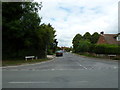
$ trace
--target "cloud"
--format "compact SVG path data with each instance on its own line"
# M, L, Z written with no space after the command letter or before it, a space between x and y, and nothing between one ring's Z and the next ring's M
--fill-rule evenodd
M61 7L60 5L59 9L61 9L69 13L71 13L71 9L69 8Z
M55 28L57 36L56 38L58 39L59 45L60 46L71 46L72 44L72 40L74 36L78 33L82 34L82 35L86 32L90 32L92 35L95 31L96 32L100 33L99 32L103 31L106 33L117 33L118 31L118 0L35 0L35 1L44 3L43 4L43 7L41 11L39 13L40 16L42 16L42 23L47 23L45 24L51 23L54 28Z

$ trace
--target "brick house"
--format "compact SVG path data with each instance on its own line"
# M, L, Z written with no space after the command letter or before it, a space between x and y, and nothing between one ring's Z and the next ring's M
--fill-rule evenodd
M101 34L97 42L97 44L111 44L120 45L120 33L116 34L104 34L104 32L101 32Z

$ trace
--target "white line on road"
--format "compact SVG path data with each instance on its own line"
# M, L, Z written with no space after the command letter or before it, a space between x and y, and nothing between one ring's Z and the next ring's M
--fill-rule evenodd
M42 84L53 83L57 83L55 82L43 81L36 82L38 81L34 82L30 82L26 81L28 82L7 82L10 84ZM88 83L88 81L77 81L75 82L82 83Z
M56 69L51 69L53 71Z
M9 82L7 83L14 84L29 84L40 83L44 83L42 84L47 83L51 83L49 82L41 81L43 82Z
M36 69L28 70L30 69L23 69L19 70L15 69L11 69L9 70L3 70L6 71L61 71L74 70L84 70L82 69L46 69L42 70Z
M79 66L85 68L83 69L87 69L87 68L83 66L77 62L77 63Z
M112 68L116 69L119 68L115 66Z

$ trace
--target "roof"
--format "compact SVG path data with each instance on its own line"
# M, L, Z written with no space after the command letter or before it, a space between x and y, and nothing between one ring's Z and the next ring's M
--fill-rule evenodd
M118 43L115 37L116 37L117 34L104 34L104 37L107 43L110 44L118 44Z
M120 44L120 41L117 41L116 38L118 34L102 34L99 39L97 43L98 44L106 43L107 44L117 44L115 45ZM103 39L104 37L105 42L102 42L99 40Z

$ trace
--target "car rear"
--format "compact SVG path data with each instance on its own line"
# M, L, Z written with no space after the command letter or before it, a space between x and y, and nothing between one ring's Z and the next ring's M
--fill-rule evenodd
M63 56L63 51L59 50L61 51L56 51L56 56Z

